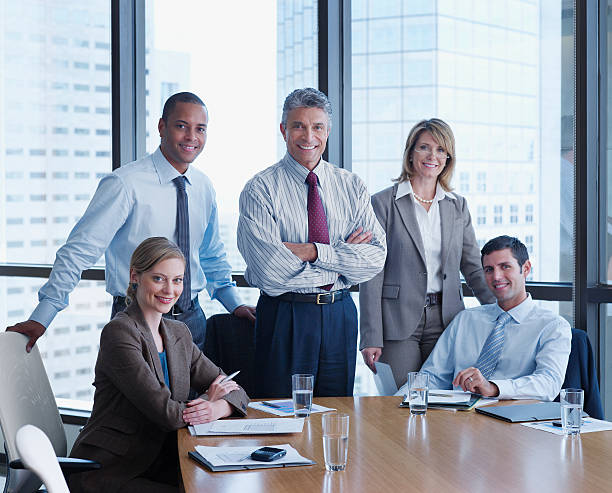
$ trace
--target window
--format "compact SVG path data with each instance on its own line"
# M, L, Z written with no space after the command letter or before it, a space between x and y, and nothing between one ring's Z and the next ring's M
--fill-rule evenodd
M534 209L532 204L528 204L525 208L525 222L528 223L533 223L533 213Z
M477 208L477 224L480 225L486 225L486 215L487 211L485 205L479 205Z
M514 204L510 206L510 224L514 224L518 223L518 205Z
M494 224L502 224L503 220L503 206L499 205L495 205L494 208Z

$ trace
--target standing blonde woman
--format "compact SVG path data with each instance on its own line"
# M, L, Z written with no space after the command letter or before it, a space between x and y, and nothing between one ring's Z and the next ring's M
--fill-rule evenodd
M452 129L443 121L435 118L418 122L409 133L405 146L402 171L395 185L372 196L373 208L387 235L387 256L384 270L371 280L360 285L360 347L365 363L375 372L374 363L379 360L390 364L398 387L406 381L407 372L418 370L433 348L440 335L456 314L464 308L460 272L481 303L493 303L495 299L486 287L476 238L465 198L451 191L450 183L455 165L455 144Z
M178 492L178 463L176 430L185 426L209 422L232 414L242 416L246 414L248 396L234 381L223 382L224 372L204 356L194 343L186 324L161 317L172 308L182 292L185 260L178 246L165 238L153 237L142 242L133 253L130 264L129 306L103 328L93 384L96 388L91 417L77 439L71 453L77 457L93 459L102 464L102 469L71 476L70 488L74 492ZM199 398L188 401L189 387L199 390L202 394Z

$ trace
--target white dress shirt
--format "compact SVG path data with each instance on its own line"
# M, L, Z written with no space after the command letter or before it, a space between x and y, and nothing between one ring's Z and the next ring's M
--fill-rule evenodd
M436 192L428 212L424 207L414 196L414 206L416 217L424 247L425 253L427 276L427 293L433 293L441 292L443 284L442 273L441 250L442 246L441 231L441 224L439 206L439 202L446 197L456 200L454 195L444 190L438 181L436 188ZM409 180L399 183L395 200L398 200L404 196L410 194L414 195L413 189Z
M490 380L499 387L499 399L538 399L551 401L558 395L564 380L571 347L571 328L566 320L548 310L538 307L529 296L522 303L507 312L513 319L505 325L505 340L498 362ZM420 371L429 373L429 389L451 389L454 378L461 371L475 365L487 338L495 326L497 319L503 310L495 303L465 310L459 313L443 333ZM398 391L398 395L408 393L405 385Z
M326 293L320 286L333 284L332 290L342 289L369 280L383 268L386 256L385 234L373 211L365 184L357 175L321 160L313 171L318 176L318 189L327 218L330 244L315 243L319 257L313 262L303 262L285 246L283 242L308 243L307 184L305 180L309 171L287 153L281 161L259 173L247 183L240 196L240 217L238 225L238 247L246 262L245 278L250 285L259 288L270 296L277 296L287 292L308 293ZM373 233L372 241L364 244L350 244L345 241L358 227Z

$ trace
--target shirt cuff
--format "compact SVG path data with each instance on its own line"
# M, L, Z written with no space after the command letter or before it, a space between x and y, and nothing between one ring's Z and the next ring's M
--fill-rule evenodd
M491 382L498 386L499 392L498 399L513 399L514 397L513 393L512 380L491 380Z
M318 266L324 266L321 264L330 264L333 253L333 249L332 246L328 244L314 243L317 250L317 258L313 264L313 265Z
M50 303L45 301L41 301L36 308L32 313L29 319L37 322L41 324L47 329L59 311Z
M236 287L234 286L225 286L227 287L220 288L215 291L215 297L226 309L229 313L233 313L236 308L244 304L241 300Z

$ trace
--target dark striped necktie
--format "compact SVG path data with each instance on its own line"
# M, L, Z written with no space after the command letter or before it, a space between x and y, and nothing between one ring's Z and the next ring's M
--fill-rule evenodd
M190 240L189 227L188 198L186 192L186 177L180 176L172 180L176 187L177 191L177 205L176 228L176 233L177 243L186 260L183 282L183 291L176 305L185 312L190 308L191 302L190 264Z

